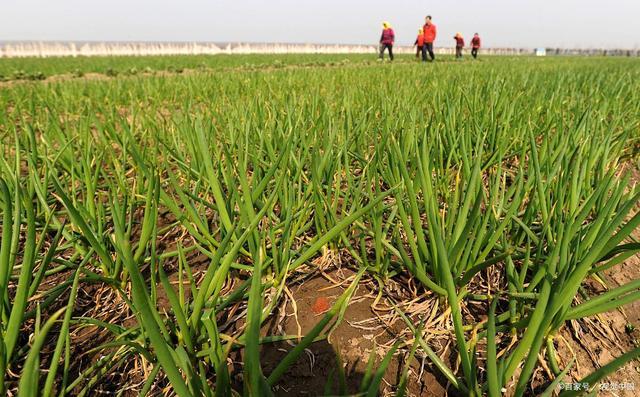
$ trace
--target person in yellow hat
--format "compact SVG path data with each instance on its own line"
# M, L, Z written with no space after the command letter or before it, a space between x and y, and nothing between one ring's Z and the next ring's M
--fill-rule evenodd
M454 37L454 38L456 42L456 59L461 59L462 57L462 51L464 47L464 40L460 32L458 32Z
M423 52L424 40L424 32L422 28L418 30L418 35L414 43L416 47L416 58L419 58L420 54Z
M392 62L394 58L393 53L393 46L395 39L395 35L393 30L389 22L384 21L383 24L383 29L382 34L380 40L380 49L379 58L382 60L384 57L384 53L385 49L388 49L390 59Z

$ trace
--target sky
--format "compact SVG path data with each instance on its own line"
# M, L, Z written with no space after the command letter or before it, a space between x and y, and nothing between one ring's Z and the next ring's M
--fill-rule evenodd
M521 0L457 0L434 2L395 0L323 0L319 1L287 0L173 0L1 0L0 5L0 41L40 40L45 41L187 41L375 44L379 39L382 21L390 21L396 32L397 44L412 44L425 16L430 14L438 28L437 46L453 46L453 34L460 31L468 41L474 32L480 32L485 47L640 48L640 0Z

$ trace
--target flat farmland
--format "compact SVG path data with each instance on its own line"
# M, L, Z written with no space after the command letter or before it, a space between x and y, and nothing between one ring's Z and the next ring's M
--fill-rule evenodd
M475 61L443 57L424 65L407 55L385 63L366 55L327 55L0 59L0 312L0 395L227 396L231 395L566 396L616 387L615 395L634 396L639 388L640 278L640 61L631 58L531 57L485 57Z

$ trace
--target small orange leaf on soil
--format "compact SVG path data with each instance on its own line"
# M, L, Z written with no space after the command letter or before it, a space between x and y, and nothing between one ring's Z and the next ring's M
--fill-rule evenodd
M325 297L318 297L315 301L312 307L312 310L315 315L319 315L326 312L330 309L330 304L327 298Z

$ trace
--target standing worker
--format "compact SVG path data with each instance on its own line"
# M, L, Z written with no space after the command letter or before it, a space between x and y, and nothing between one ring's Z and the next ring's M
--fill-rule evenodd
M433 44L436 38L437 30L436 32L436 27L432 22L432 18L429 14L425 19L425 24L423 27L424 37L423 56L423 61L427 61L427 55L426 57L427 51L432 61L434 61L435 57L433 49Z
M464 40L461 34L462 33L457 32L454 38L456 42L456 50L455 55L456 59L461 59L462 57L462 53L464 45Z
M474 59L476 59L478 54L478 50L480 49L481 45L481 41L478 33L475 33L471 41L471 46L472 48L471 53Z
M416 47L416 57L417 59L424 50L424 33L422 28L418 30L418 35L414 44Z
M392 62L394 58L392 49L395 39L395 35L393 30L390 24L386 20L383 24L383 29L382 34L380 40L380 51L379 56L380 60L383 60L384 54L385 49L388 49L390 59Z

